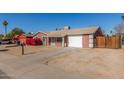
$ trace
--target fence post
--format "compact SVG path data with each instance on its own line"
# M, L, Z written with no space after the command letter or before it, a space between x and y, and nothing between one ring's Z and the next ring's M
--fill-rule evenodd
M119 38L119 48L122 48L122 35L120 33Z
M105 37L105 48L107 48L107 39L106 41L107 36L103 36Z
M22 50L22 55L24 55L24 44L21 44Z

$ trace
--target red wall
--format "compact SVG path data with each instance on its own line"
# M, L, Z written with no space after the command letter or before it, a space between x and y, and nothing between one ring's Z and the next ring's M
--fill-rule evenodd
M47 34L41 32L37 32L39 33L35 34L33 38L37 38L41 39L42 43L43 42L43 38L41 37L46 36L47 37L45 41L46 41L46 45L49 45L49 40L47 36Z

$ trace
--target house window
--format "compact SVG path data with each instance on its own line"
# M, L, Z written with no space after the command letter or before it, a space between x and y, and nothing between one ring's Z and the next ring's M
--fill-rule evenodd
M55 38L51 38L51 42L55 42L57 40Z
M62 38L57 38L57 42L62 42Z

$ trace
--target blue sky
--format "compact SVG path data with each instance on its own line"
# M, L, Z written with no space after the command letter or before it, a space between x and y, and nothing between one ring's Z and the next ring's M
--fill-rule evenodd
M80 14L74 13L9 13L11 14L5 13L0 13L0 33L4 33L4 28L2 24L3 21L6 20L9 22L8 28L8 32L12 29L16 27L22 28L25 32L29 32L46 31L52 31L56 29L54 28L61 28L67 25L71 26L71 28L79 28L86 27L99 26L104 30L107 32L108 32L113 29L116 25L121 23L123 22L121 18L121 15L123 14L115 13L101 13L103 14L97 13L78 13Z

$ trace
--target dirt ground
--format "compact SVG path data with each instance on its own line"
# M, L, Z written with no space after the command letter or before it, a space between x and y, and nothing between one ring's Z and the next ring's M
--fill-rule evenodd
M14 70L17 70L11 78L78 78L95 79L111 78L113 79L124 78L124 49L110 49L98 48L90 49L70 48L57 48L53 47L33 46L29 46L25 47L25 55L23 56L21 56L21 47L10 47L0 46L1 49L6 49L5 54L13 55L12 62L6 60L6 62L1 61L0 64L4 71L4 69L3 65L6 66L6 65L11 67L7 67L13 69L11 72L12 74ZM9 74L11 73L5 69L6 70L5 72ZM32 67L34 70L29 71ZM51 73L53 74L51 77ZM19 75L17 75L18 72ZM42 75L45 74L45 76ZM57 77L55 76L58 75Z
M46 46L24 46L24 54L26 55L33 54L41 52L49 52L54 50L55 51L59 49L59 48L52 47ZM6 50L5 52L6 52L13 55L17 56L21 56L22 54L22 47L21 46L17 46L14 44L10 44L12 45L4 45L0 46L0 48Z
M48 65L51 65L62 69L67 72L73 72L78 73L80 74L86 78L124 78L124 50L120 49L76 49L75 51L58 56L51 59L49 59Z

